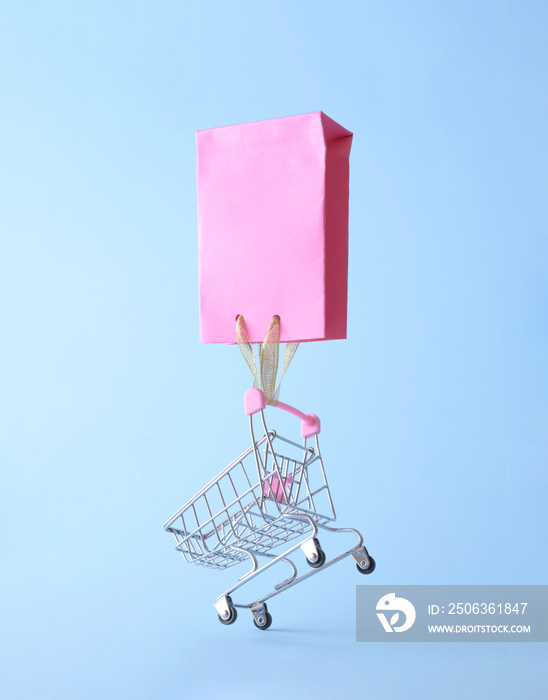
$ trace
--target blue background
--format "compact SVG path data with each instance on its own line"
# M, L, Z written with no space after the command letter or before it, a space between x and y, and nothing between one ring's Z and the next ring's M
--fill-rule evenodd
M418 698L546 697L544 644L355 644L355 584L546 583L547 259L547 5L540 1L237 2L17 1L0 9L1 92L0 97L0 311L1 599L0 673L4 698L104 699L337 697ZM351 162L351 244L348 341L302 345L284 382L282 398L323 418L323 453L340 522L361 528L379 565L373 579L360 577L348 559L271 601L274 625L269 633L258 632L244 613L233 627L221 627L211 605L229 578L184 563L161 526L166 519L249 443L241 397L251 378L237 347L199 345L198 324L194 130L202 128L321 110L355 133Z

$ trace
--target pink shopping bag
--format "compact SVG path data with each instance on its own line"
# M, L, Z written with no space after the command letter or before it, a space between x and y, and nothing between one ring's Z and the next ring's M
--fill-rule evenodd
M200 325L200 342L236 343L235 318L243 314L250 342L262 342L274 314L281 317L281 342L337 339L346 338L347 305L349 160L352 134L321 112L197 131Z
M287 503L287 499L285 493L287 493L291 502L291 491L294 480L293 476L282 477L282 481L281 484L277 475L274 475L265 482L265 487L264 492L266 497L282 503Z

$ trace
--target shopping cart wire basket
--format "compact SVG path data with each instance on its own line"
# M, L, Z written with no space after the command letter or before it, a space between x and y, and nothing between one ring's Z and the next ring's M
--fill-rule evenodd
M277 406L301 419L301 445L267 428L264 413L266 402L263 392L256 387L247 391L244 398L245 411L249 418L251 446L206 485L165 523L165 530L175 537L177 549L188 562L208 568L222 570L244 562L251 564L251 569L213 603L223 624L232 624L237 618L237 608L250 608L256 628L263 629L270 627L272 619L266 605L267 600L323 569L348 556L355 558L360 573L371 574L375 567L375 562L364 545L362 535L353 528L335 528L329 525L336 517L319 446L320 420L313 414L305 414L279 401ZM282 561L291 567L291 576L276 585L272 591L249 604L233 603L231 595L238 589L273 565ZM354 547L328 561L317 536L320 529L331 532L352 532L359 538ZM290 558L298 549L302 550L312 571L299 576L294 561ZM253 418L259 414L263 434L256 439ZM313 445L307 444L313 437Z

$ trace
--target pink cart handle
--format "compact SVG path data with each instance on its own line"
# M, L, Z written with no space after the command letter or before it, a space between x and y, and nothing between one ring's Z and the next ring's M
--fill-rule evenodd
M321 429L320 419L315 414L305 414L297 409L289 405L279 401L277 407L301 419L301 437L306 438L319 434ZM251 388L245 393L244 400L245 411L246 415L250 416L266 408L266 401L263 391L257 388Z

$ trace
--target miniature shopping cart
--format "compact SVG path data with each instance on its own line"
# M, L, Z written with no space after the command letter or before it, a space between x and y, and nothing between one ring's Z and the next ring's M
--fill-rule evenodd
M249 418L252 445L219 474L165 523L165 529L174 535L179 550L187 562L213 569L222 570L246 562L251 565L250 570L214 602L221 624L230 625L237 619L237 608L249 608L252 614L255 626L265 631L273 621L266 605L267 600L348 556L354 557L360 573L371 574L375 568L375 562L364 545L362 535L353 528L335 528L327 525L336 518L319 446L320 419L312 414L305 414L281 402L276 405L300 418L302 445L294 442L267 428L264 415L265 397L261 389L253 388L245 393L245 411ZM291 567L291 575L276 585L272 591L249 604L235 604L231 596L235 591L280 561ZM328 561L317 536L320 529L331 532L353 532L358 538L357 545ZM300 549L304 554L312 570L298 577L296 565L290 557ZM260 438L255 437L253 417L259 413L263 431ZM314 437L314 447L306 444Z

